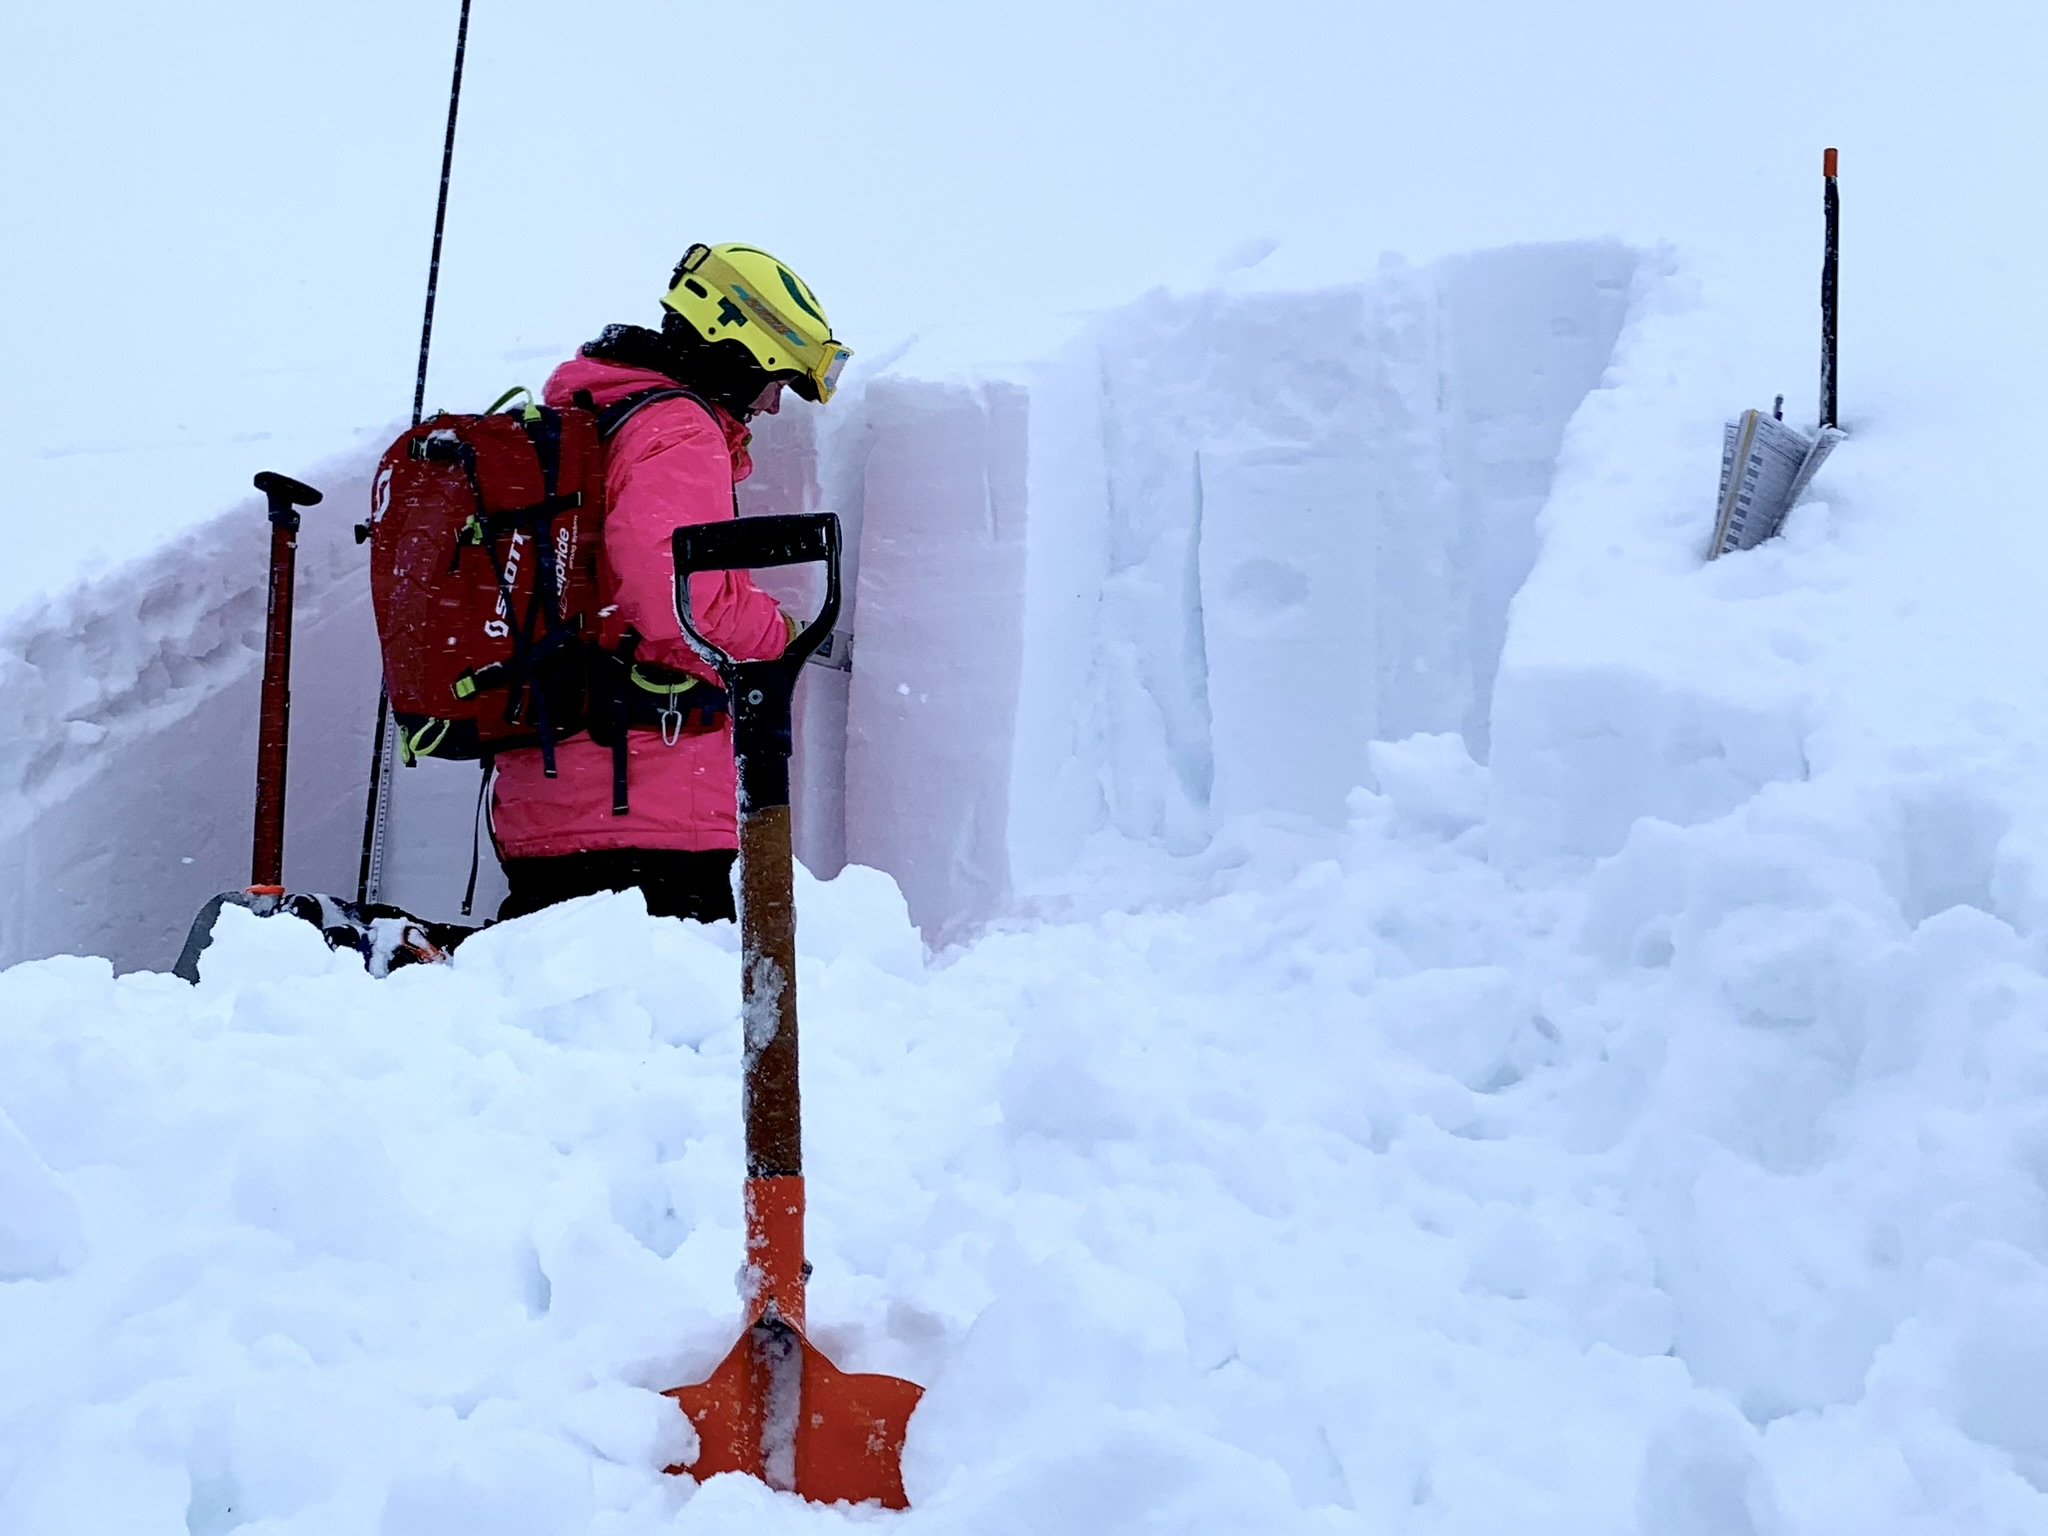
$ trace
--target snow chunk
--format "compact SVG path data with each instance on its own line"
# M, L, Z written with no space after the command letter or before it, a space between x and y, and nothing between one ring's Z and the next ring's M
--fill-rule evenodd
M1367 758L1375 788L1392 802L1398 814L1418 829L1443 835L1454 835L1485 820L1489 781L1485 768L1474 762L1463 738L1453 733L1420 733L1400 742L1374 741L1368 749Z
M47 1279L73 1268L82 1254L82 1233L78 1205L62 1182L46 1166L10 1117L0 1110L0 1280Z
M522 1434L463 1446L459 1453L424 1454L392 1484L377 1522L378 1536L446 1536L455 1531L490 1531L495 1536L575 1536L586 1529L592 1513L591 1476L582 1460L560 1442Z
M1771 1485L1754 1449L1754 1432L1730 1411L1694 1403L1656 1433L1646 1451L1636 1509L1638 1531L1663 1536L1778 1536L1786 1530Z

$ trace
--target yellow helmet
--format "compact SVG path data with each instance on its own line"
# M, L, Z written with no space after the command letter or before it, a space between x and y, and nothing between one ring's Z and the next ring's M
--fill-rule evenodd
M771 374L795 373L790 386L806 399L822 403L832 396L850 351L832 338L830 324L814 294L792 271L768 253L746 245L728 243L715 246L695 244L686 253L662 304L688 321L707 341L736 340L744 344L762 368Z

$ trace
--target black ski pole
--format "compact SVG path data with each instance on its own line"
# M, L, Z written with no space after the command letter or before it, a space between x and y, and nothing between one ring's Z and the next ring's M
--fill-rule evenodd
M1840 208L1837 179L1838 153L1835 147L1824 149L1824 247L1821 283L1821 318L1822 322L1819 425L1824 428L1837 427L1837 345Z
M412 413L414 427L423 419L425 391L456 131L471 0L461 2L445 136ZM379 894L387 820L386 796L391 756L389 693L380 679L357 893L358 902L369 903Z

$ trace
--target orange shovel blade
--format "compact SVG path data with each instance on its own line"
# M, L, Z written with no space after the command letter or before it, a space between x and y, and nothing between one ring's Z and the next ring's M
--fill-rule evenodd
M900 1463L908 1419L922 1395L922 1387L891 1375L843 1373L796 1329L765 1319L748 1330L705 1382L668 1391L696 1427L701 1449L693 1464L666 1469L702 1480L721 1472L738 1471L820 1503L878 1501L887 1508L907 1508Z

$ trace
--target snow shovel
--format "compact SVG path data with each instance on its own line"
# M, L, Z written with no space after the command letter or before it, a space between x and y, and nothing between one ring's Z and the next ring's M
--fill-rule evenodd
M266 494L271 534L259 723L257 776L250 884L241 892L226 891L208 900L196 918L172 972L196 985L199 956L209 944L222 907L234 903L266 916L276 911L285 896L282 875L286 765L289 724L289 682L295 576L296 539L301 523L298 507L319 505L323 493L282 474L266 471L255 475L253 485Z
M259 730L258 764L251 879L247 894L283 896L282 868L289 710L289 681L295 582L296 539L302 522L297 507L318 505L324 499L318 490L283 475L266 471L254 476L254 486L266 494L272 527Z
M693 1464L667 1469L699 1479L734 1470L818 1503L878 1501L889 1508L907 1508L900 1463L908 1420L924 1389L896 1376L843 1373L805 1337L804 1181L802 1172L789 766L792 749L792 695L800 668L831 630L840 602L840 526L834 513L743 518L677 529L673 539L677 612L694 648L718 671L732 702L738 776L744 1053L742 1091L747 1163L744 1197L747 1262L741 1273L747 1325L736 1345L706 1381L669 1391L695 1427L701 1448ZM737 661L702 635L693 622L688 579L695 572L754 569L820 561L828 568L822 611L773 661Z
M282 474L267 471L256 474L253 485L266 494L271 533L250 884L243 891L226 891L209 899L194 921L172 973L196 985L200 962L224 905L240 905L263 917L283 912L319 926L331 946L356 948L376 975L403 964L442 959L451 935L393 908L365 909L324 897L287 895L283 882L282 865L290 697L289 684L295 584L296 538L301 526L299 507L319 505L322 492Z

